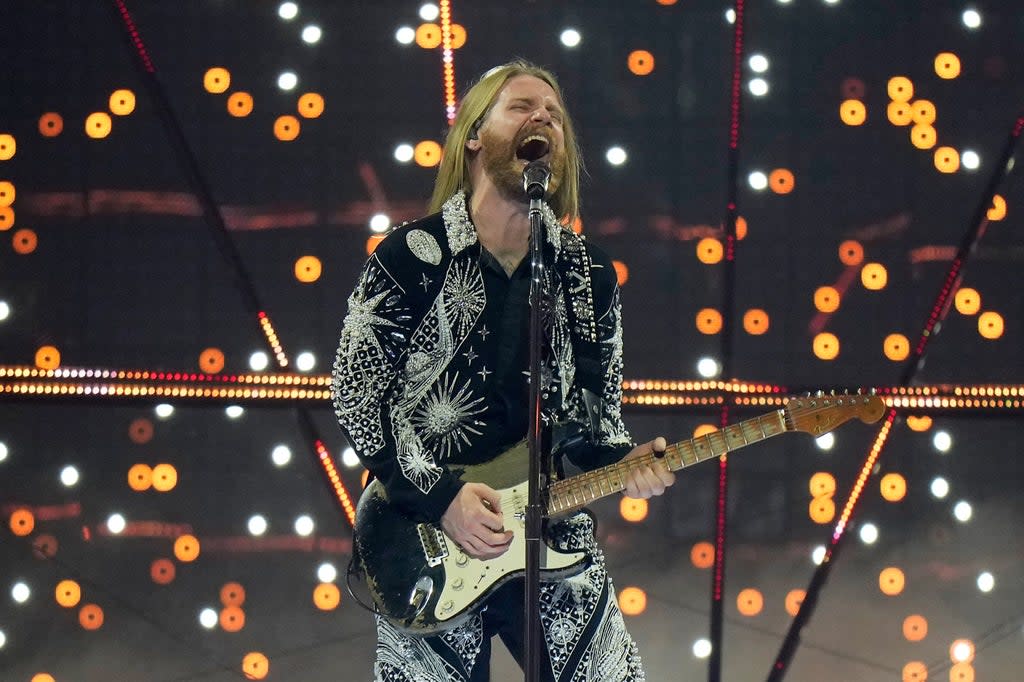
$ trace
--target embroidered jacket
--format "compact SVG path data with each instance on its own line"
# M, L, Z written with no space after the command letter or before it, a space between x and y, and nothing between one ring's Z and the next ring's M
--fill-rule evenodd
M384 484L391 501L412 513L437 523L463 484L444 467L446 463L478 463L496 457L487 409L488 383L498 362L498 334L482 320L487 301L480 265L480 246L466 208L466 197L460 191L445 203L442 212L407 224L387 235L367 261L349 301L333 371L332 394L336 414L343 431L364 465ZM545 360L542 371L545 423L576 423L588 438L565 454L579 467L587 471L619 460L630 450L632 441L621 419L622 343L619 294L614 270L609 257L560 224L545 205L546 249L554 255L556 268L545 268L547 298L544 319ZM588 416L575 379L578 371L569 324L591 315L600 353L600 417L597 432L589 435ZM582 283L592 291L593 310L569 314L565 286L578 290ZM583 282L564 282L562 273L570 254L586 250L591 272L574 278Z

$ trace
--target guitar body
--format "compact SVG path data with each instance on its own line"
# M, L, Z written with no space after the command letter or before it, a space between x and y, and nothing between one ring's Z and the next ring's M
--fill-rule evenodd
M449 468L460 480L485 483L500 492L505 527L515 532L509 551L496 559L481 561L464 554L437 525L417 522L389 503L384 487L376 480L367 487L358 503L356 523L356 548L366 573L368 587L378 611L395 625L413 634L429 634L458 625L469 615L475 604L513 577L525 574L525 513L527 493L528 450L525 440L486 464ZM800 430L818 437L855 417L868 424L880 420L887 407L876 395L818 394L787 400L785 407L704 435L669 445L659 459L672 472L783 433ZM547 517L561 517L602 497L624 490L628 472L654 464L654 453L648 453L549 484L544 492L544 512ZM541 542L541 580L553 580L579 573L590 564L586 552L564 552Z
M426 635L453 627L464 621L477 603L513 577L525 574L525 513L528 487L523 474L528 470L528 447L522 442L485 464L450 467L459 480L484 483L500 492L506 528L515 531L509 550L499 558L483 561L467 556L436 524L418 523L389 502L384 486L376 479L364 491L358 503L356 521L356 547L367 577L367 585L376 607L393 624L413 634ZM541 543L541 580L554 580L581 572L589 565L589 558L584 552L561 552Z

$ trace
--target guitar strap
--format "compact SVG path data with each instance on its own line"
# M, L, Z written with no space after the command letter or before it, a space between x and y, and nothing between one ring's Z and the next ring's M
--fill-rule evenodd
M557 265L561 275L564 295L576 365L575 383L579 389L587 414L591 441L596 440L599 430L604 377L597 334L591 271L592 262L583 239L567 231L562 231L561 256Z

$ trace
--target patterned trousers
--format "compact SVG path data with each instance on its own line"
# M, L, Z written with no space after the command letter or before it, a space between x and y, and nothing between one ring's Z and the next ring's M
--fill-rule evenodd
M565 579L541 584L540 608L544 647L540 674L545 682L642 682L645 678L636 645L626 629L602 555L594 540L594 522L588 514L580 513L551 526L548 536L555 547L570 550L586 549L594 560L583 573ZM491 638L497 634L518 662L523 665L524 579L516 578L501 587L468 619L455 628L427 637L412 636L396 628L383 618L377 617L376 682L487 682L490 678Z

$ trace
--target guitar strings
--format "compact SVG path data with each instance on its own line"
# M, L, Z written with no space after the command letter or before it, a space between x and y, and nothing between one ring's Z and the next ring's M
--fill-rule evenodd
M641 467L653 465L657 459L664 460L670 456L676 457L680 465L676 470L725 454L738 448L794 429L794 419L787 406L774 411L731 425L696 438L687 439L667 445L662 457L658 457L652 452L554 483L547 488L548 502L555 496L567 496L573 488L592 487L596 483L601 494L591 500L624 489L623 475ZM836 410L837 404L799 408L803 417L813 416L823 412ZM762 420L772 421L781 414L784 428L781 432L765 432ZM761 437L748 442L742 428L757 424ZM738 432L745 442L731 447L725 433L730 429ZM696 452L696 442L701 439L706 440L710 454L702 458ZM502 514L519 512L520 506L515 502L507 505L504 500L500 506ZM717 435L725 449L716 453L713 437ZM605 481L613 489L605 494L599 485ZM693 454L694 460L690 463L683 455L687 451ZM609 473L615 473L618 480L612 481ZM579 504L575 500L565 511Z

